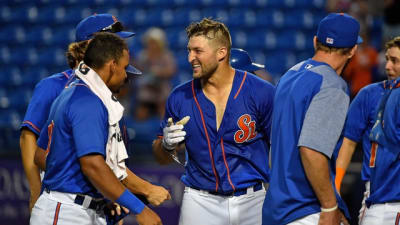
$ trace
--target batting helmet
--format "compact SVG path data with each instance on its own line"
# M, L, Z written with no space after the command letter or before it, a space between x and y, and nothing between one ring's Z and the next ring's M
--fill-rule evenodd
M265 66L260 64L254 63L252 61L250 57L246 51L242 49L236 48L232 48L231 50L231 54L230 63L233 68L242 70L252 72L265 68Z

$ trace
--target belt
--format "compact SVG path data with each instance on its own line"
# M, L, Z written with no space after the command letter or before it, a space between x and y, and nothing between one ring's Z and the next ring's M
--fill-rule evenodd
M214 195L223 196L239 196L251 193L264 189L263 183L261 181L253 186L246 188L241 189L237 189L231 192L219 192L202 190L194 187L190 187L193 189L204 192Z
M88 208L94 210L99 211L103 210L106 204L106 203L105 199L100 198L96 199L90 196L81 194L64 193L62 192L52 191L46 188L43 190L54 198L62 202L72 202L76 204L80 205L85 208Z
M86 205L88 202L87 208L99 211L103 210L106 204L106 201L103 199L93 199L92 197L85 195L77 194L76 199L75 197L74 203L84 206L84 203L87 202Z

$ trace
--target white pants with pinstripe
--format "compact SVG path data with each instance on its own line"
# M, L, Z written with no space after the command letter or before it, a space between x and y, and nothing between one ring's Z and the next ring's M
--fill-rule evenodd
M86 208L83 206L74 203L75 195L66 193L56 192L43 192L37 201L33 208L30 220L30 225L99 225L106 225L104 214L98 214L95 210Z
M181 208L179 223L179 225L261 225L262 221L262 208L265 197L266 191L264 187L260 190L253 192L250 187L245 195L237 196L220 196L211 194L205 191L197 190L187 187L185 187Z
M360 222L361 225L381 225L379 224L386 225L400 225L400 201L395 203L374 204L367 208L367 209L364 216Z

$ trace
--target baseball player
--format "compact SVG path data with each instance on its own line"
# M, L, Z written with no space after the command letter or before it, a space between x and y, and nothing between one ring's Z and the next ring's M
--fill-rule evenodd
M115 34L104 32L96 34L87 47L83 60L75 71L77 79L66 88L62 92L52 105L46 125L47 129L42 129L38 141L39 151L47 151L46 170L43 181L44 191L33 208L30 223L35 224L95 224L106 224L105 216L102 210L104 203L103 196L127 208L136 215L139 224L161 224L160 218L153 211L148 208L128 190L136 183L131 171L124 166L123 161L127 157L118 123L123 113L123 108L113 94L117 92L127 79L127 73L136 75L139 71L129 65L129 58L128 47L122 38Z
M25 172L29 182L31 193L29 205L30 212L40 193L41 181L38 169L34 162L35 152L40 154L39 161L44 166L45 153L41 151L36 151L37 148L36 141L48 117L51 105L55 98L59 95L66 85L74 79L73 70L83 58L84 53L88 44L88 41L94 33L99 31L115 33L124 38L132 37L135 33L123 31L122 23L117 21L115 17L109 14L96 14L83 19L76 27L76 42L70 44L68 48L67 57L68 63L71 69L56 74L44 79L37 84L23 122L21 126L21 131L20 143L22 154L22 158ZM163 196L158 195L165 192L162 187L153 185L137 177L137 183L146 185L137 185L138 193L142 192L146 192L146 198L154 205L159 205ZM127 145L128 141L127 132L123 132L124 141ZM123 130L127 130L122 118L120 125Z
M400 224L400 190L398 187L400 184L400 179L399 175L400 171L400 149L398 145L400 141L399 129L400 119L399 121L400 91L400 79L398 78L389 83L385 90L378 106L374 125L371 131L370 137L371 143L371 148L369 164L370 172L370 195L366 201L367 208L363 217L359 223L363 225L388 224ZM386 70L388 74L397 76L400 72L400 38L398 37L386 43Z
M387 42L385 46L386 50L386 64L387 80L369 85L360 90L360 91L350 105L343 133L344 136L342 144L339 151L339 155L336 162L336 171L335 184L339 193L343 177L352 157L357 145L357 142L362 141L363 155L363 165L361 175L362 180L365 182L365 190L361 210L360 208L359 221L360 221L366 209L365 200L369 197L370 189L370 169L369 165L370 159L371 143L369 139L370 132L375 122L375 117L380 100L385 90L390 87L389 83L394 80L400 77L400 65L397 69L395 59L400 59L400 36Z
M184 142L187 153L187 159L184 173L181 179L185 186L179 222L182 225L201 225L208 224L213 225L230 224L253 225L261 224L261 209L266 191L264 185L269 180L268 157L270 126L274 88L271 84L248 72L233 69L229 63L231 43L230 33L224 24L210 19L204 19L199 22L193 23L186 28L188 39L188 60L192 66L194 79L175 88L170 95L166 104L165 117L160 126L159 138L154 141L153 148L156 157L160 163L167 163L172 161L170 155L176 151L178 144Z
M265 80L270 81L272 80L269 74L264 70L265 66L261 64L253 63L249 55L245 50L238 48L232 48L231 51L230 63L233 68L241 70L250 72L256 75Z
M349 100L346 83L339 75L348 61L354 54L357 48L357 44L363 42L358 35L360 24L352 17L346 14L331 13L320 21L314 41L315 54L312 58L299 63L290 69L283 75L278 84L274 101L274 108L271 133L271 169L270 186L263 207L263 225L278 225L289 224L293 225L306 224L339 224L341 220L347 225L347 221L343 216L343 212L348 218L348 212L344 203L335 191L331 178L331 171L329 162L345 121Z
M21 131L20 144L22 156L22 160L26 176L28 180L30 188L30 196L29 209L31 210L36 200L39 196L41 183L38 167L34 163L34 157L37 146L36 142L42 128L48 117L51 105L54 100L61 92L69 81L73 80L73 70L83 58L83 54L87 46L87 40L91 38L92 34L101 30L117 32L121 37L128 38L135 34L131 32L122 32L122 27L121 23L116 21L115 17L109 14L97 14L99 15L90 16L81 21L76 28L76 42L70 44L67 54L68 63L71 69L58 73L44 79L37 84L35 88L34 93L28 107L23 121L21 125Z

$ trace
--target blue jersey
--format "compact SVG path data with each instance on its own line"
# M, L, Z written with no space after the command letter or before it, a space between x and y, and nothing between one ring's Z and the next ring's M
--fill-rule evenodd
M320 212L320 204L307 178L301 161L299 148L303 146L319 152L331 158L345 121L349 100L346 84L329 65L309 59L294 66L281 78L277 86L274 102L271 139L271 173L270 184L263 207L263 225L277 225L286 224L311 214ZM348 217L348 211L342 199L336 194L339 206Z
M162 130L166 126L168 117L172 117L175 123L186 116L190 116L190 121L183 127L186 132L185 143L187 154L187 162L184 173L181 179L186 186L221 193L231 193L235 190L249 187L259 182L265 182L269 181L268 160L268 152L274 88L271 84L247 72L236 69L231 91L220 126L217 131L215 106L203 93L199 79L195 79L175 88L167 100L165 117L160 126L159 136L162 136Z
M100 154L104 156L108 137L108 113L106 108L102 102L88 87L82 80L76 80L67 88L66 88L54 102L51 108L48 120L45 125L46 129L42 129L38 141L38 147L48 150L48 155L46 161L46 170L43 182L44 188L55 191L70 193L80 193L98 197L97 191L87 178L82 172L80 167L79 158L90 154Z
M36 86L28 107L23 121L20 128L26 127L37 135L39 135L45 122L47 121L50 110L51 105L56 98L66 86L69 80L71 80L73 76L72 74L73 70L67 70L63 72L55 74L40 81Z
M400 190L399 186L400 182L400 149L399 145L400 141L400 88L400 80L396 80L392 85L396 88L386 90L380 102L377 114L376 122L371 132L370 139L373 143L371 149L371 156L369 164L371 170L370 185L370 196L366 201L367 205L391 202L400 202Z
M375 122L375 117L380 98L382 97L384 90L387 85L387 81L371 84L367 86L360 90L360 91L350 105L344 129L344 137L345 137L355 142L359 142L362 141L363 155L363 165L361 175L363 181L369 181L370 175L369 162L370 156L371 144L369 139L369 135L372 128Z

